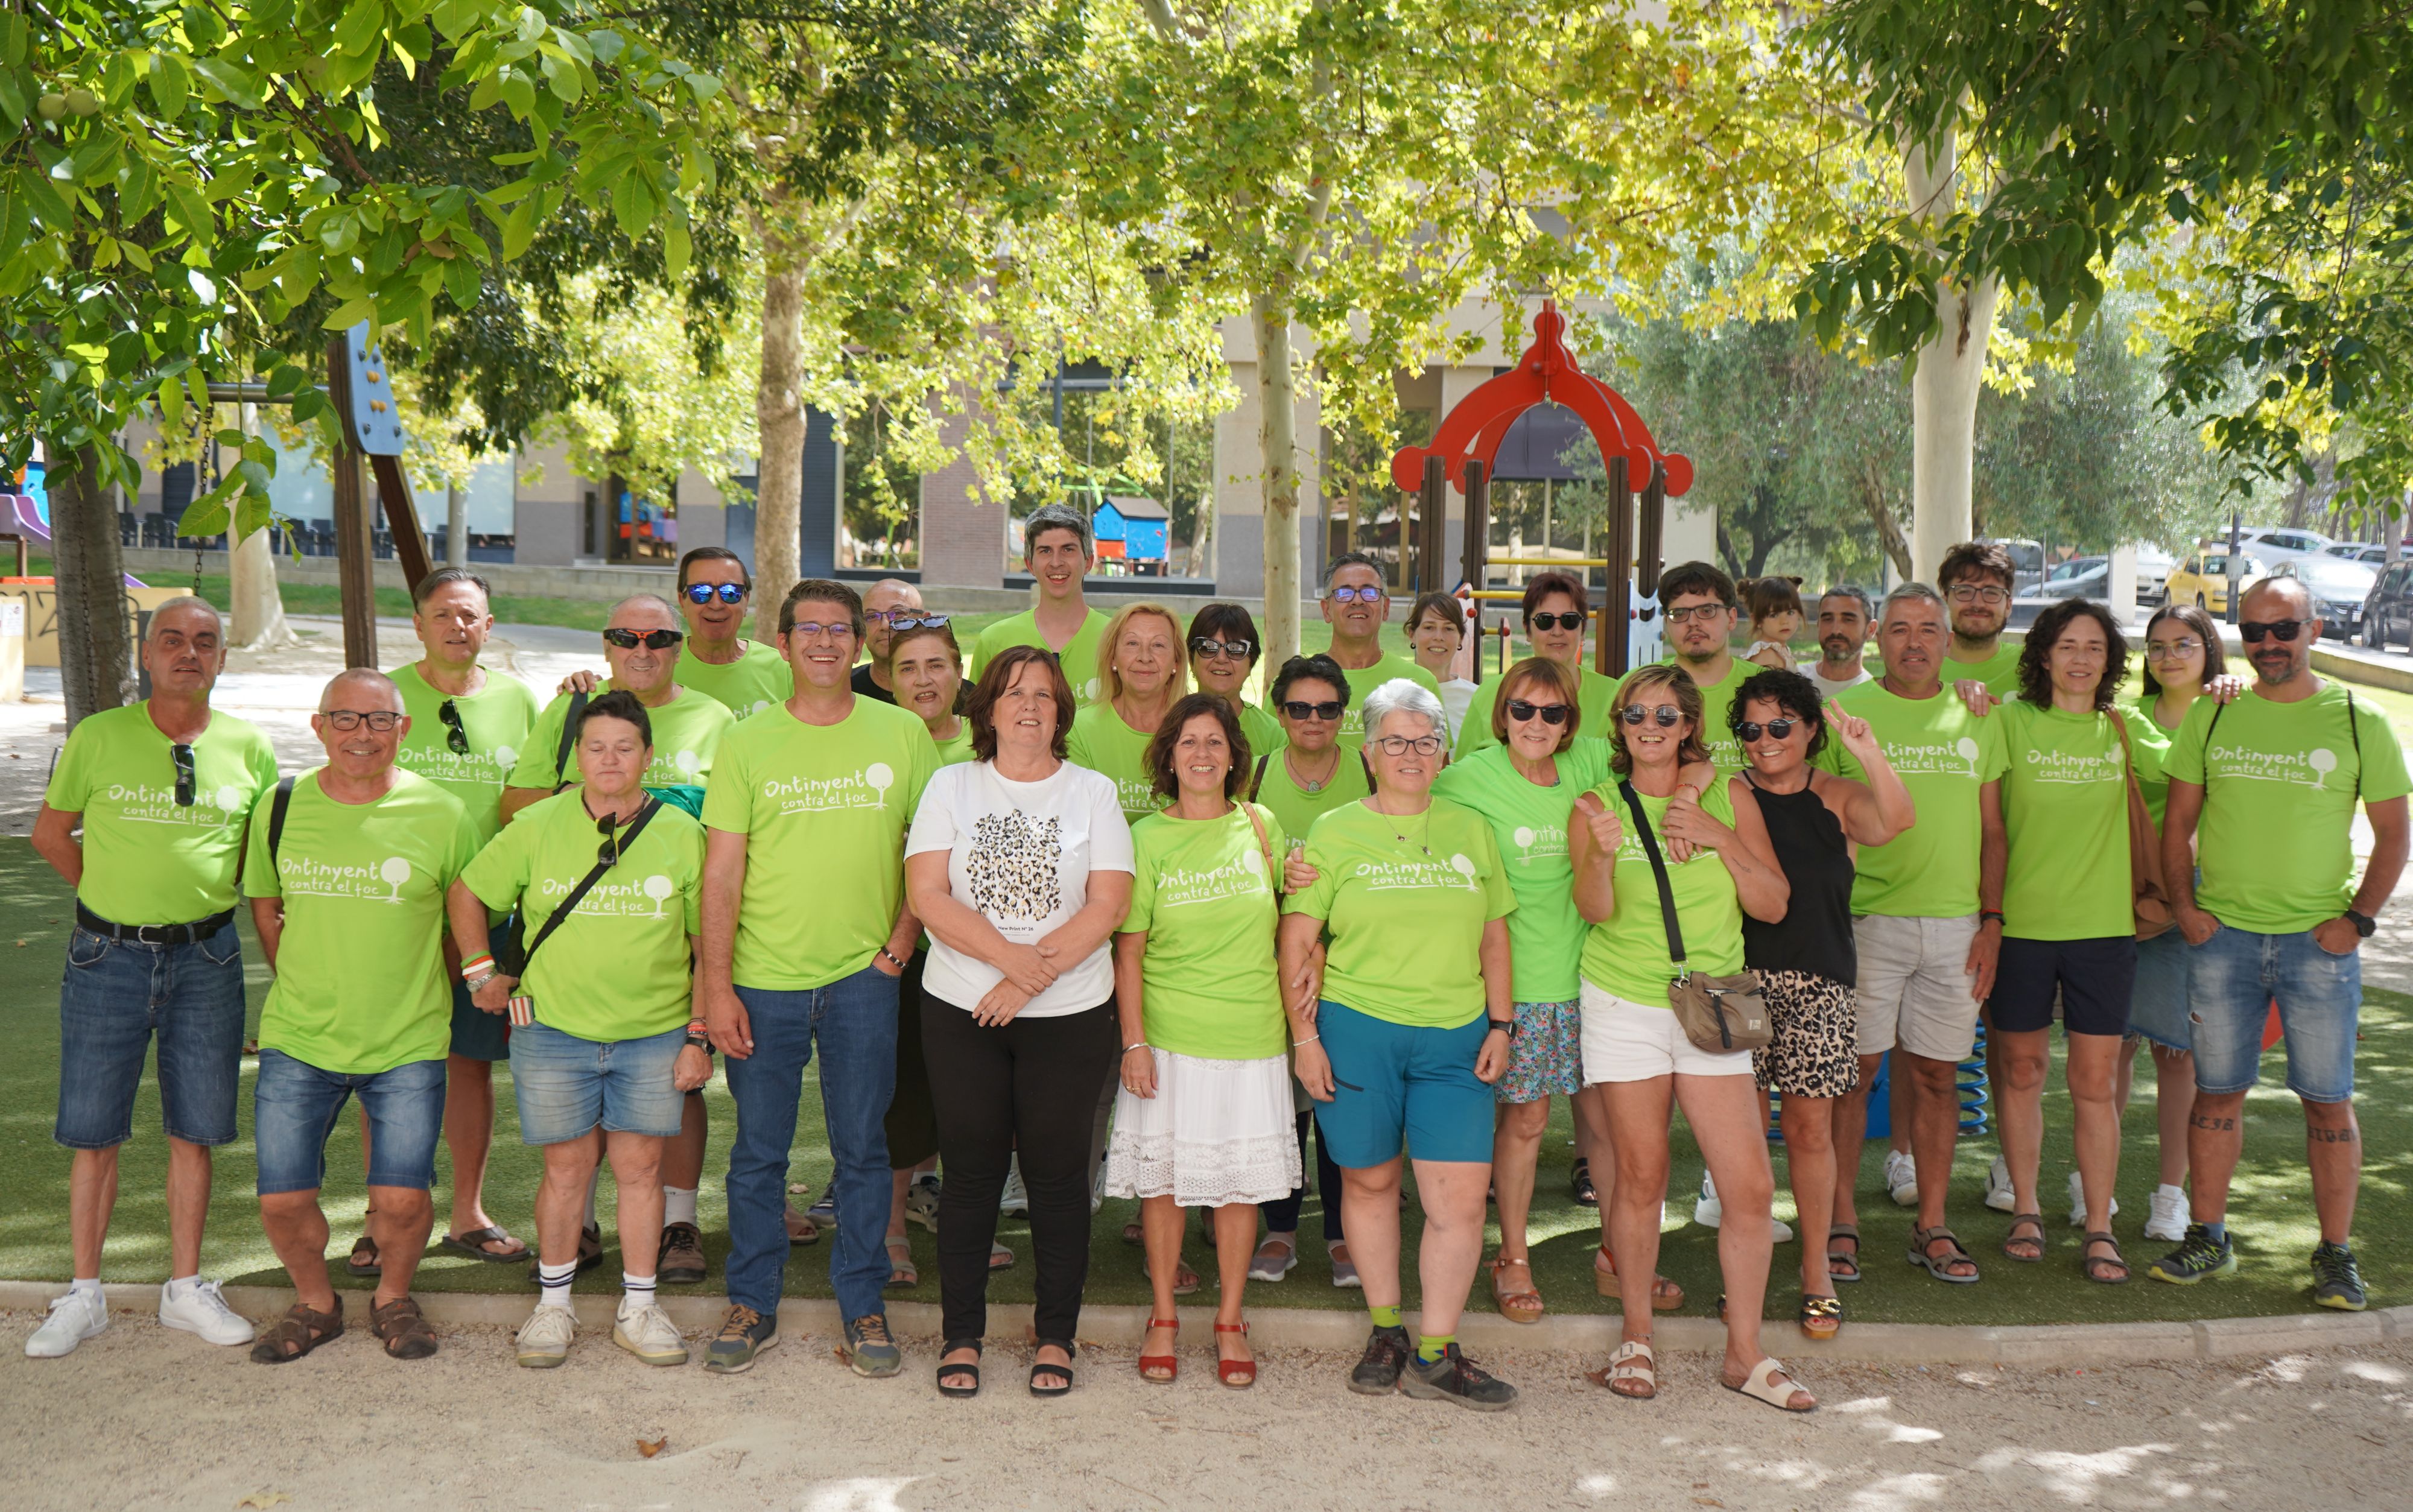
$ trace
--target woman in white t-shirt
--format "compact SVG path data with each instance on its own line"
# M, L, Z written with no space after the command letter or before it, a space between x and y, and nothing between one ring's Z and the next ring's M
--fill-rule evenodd
M944 1396L977 1392L990 1250L1010 1158L1016 1158L1028 1191L1035 1270L1037 1355L1029 1384L1034 1395L1058 1396L1072 1387L1074 1337L1088 1259L1090 1138L1099 1093L1118 1061L1111 938L1131 903L1133 844L1112 780L1064 760L1073 697L1055 657L1040 648L1011 647L988 662L966 711L976 759L940 770L923 795L905 850L910 904L932 938L921 1005L924 1047L946 1174L938 1214L944 1343L937 1385Z

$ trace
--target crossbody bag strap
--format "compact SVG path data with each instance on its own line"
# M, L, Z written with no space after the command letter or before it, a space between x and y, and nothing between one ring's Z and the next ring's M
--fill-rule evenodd
M1259 842L1261 852L1266 864L1268 878L1277 893L1281 891L1268 833L1251 803L1244 801L1238 805L1248 819Z
M1671 961L1680 980L1687 976L1685 953L1669 877L1651 827L1639 802L1637 795L1630 781L1620 781L1619 788L1636 825L1638 839L1653 870Z
M568 776L580 716L588 700L588 694L572 691L566 712L562 733L557 743L555 761L556 780L553 792L558 793L570 785Z
M287 775L276 784L272 800L267 838L273 873L277 864L279 848L296 778Z
M2361 753L2358 717L2353 695L2350 688L2346 690L2350 740L2356 757L2354 800L2359 802L2361 796Z
M1248 800L1254 801L1257 798L1272 756L1270 753L1258 758L1248 793Z
M558 904L522 952L521 966L523 978L537 950L567 918L584 898L612 867L600 859ZM653 816L663 806L660 799L651 798L621 835L615 850L615 857L626 854Z

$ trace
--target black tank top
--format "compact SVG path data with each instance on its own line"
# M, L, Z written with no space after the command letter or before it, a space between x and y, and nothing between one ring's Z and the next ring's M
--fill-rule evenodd
M1850 900L1856 872L1842 827L1830 809L1812 787L1784 795L1752 785L1777 859L1791 890L1784 919L1769 924L1745 916L1743 926L1747 964L1754 969L1810 972L1849 985L1856 981L1857 966Z

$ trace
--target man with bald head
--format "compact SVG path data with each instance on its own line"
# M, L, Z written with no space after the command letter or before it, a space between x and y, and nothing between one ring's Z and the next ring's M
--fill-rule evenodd
M601 690L627 689L646 708L654 735L654 756L643 784L649 791L700 817L704 784L722 737L736 723L730 710L716 700L683 686L675 680L685 634L679 613L655 594L639 594L614 604L601 636L611 674ZM583 708L587 694L566 690L545 707L510 777L501 804L505 819L576 779L566 733L573 704Z
M2232 704L2198 699L2173 736L2164 765L2170 783L2162 839L2164 873L2188 948L2188 991L2197 1086L2188 1132L2192 1220L2178 1249L2149 1266L2155 1279L2185 1284L2233 1272L2237 1262L2224 1217L2229 1182L2242 1153L2243 1105L2258 1076L2266 1019L2274 1001L2287 1045L2287 1086L2302 1103L2319 1241L2309 1260L2316 1303L2358 1312L2368 1304L2350 1240L2362 1154L2351 1098L2361 993L2359 946L2372 935L2408 855L2407 770L2391 726L2379 708L2313 674L2310 658L2324 627L2302 580L2277 577L2242 596L2239 630L2257 682ZM2350 834L2358 802L2370 820L2375 845L2358 886Z
M328 1222L319 1204L325 1141L348 1100L357 1094L369 1123L369 1227L382 1263L368 1324L392 1358L412 1359L435 1353L436 1340L408 1290L433 1226L435 1151L443 1122L452 1002L443 946L446 889L478 850L478 829L461 800L434 781L397 766L397 752L411 724L399 689L379 671L352 668L328 683L311 725L327 756L320 768L283 783L259 811L250 834L243 887L275 979L262 1010L254 1114L262 1226L295 1286L299 1301L253 1348L256 1361L282 1364L343 1330L343 1306L327 1279Z
M863 597L866 662L852 669L850 685L856 695L894 705L896 700L889 680L889 658L893 619L898 616L918 617L925 611L917 586L894 577L874 582Z
M61 1081L54 1139L74 1152L68 1188L73 1283L25 1344L30 1357L61 1357L107 1326L99 1264L118 1186L118 1149L129 1137L146 1054L155 1037L159 1094L169 1151L167 1187L170 1278L161 1291L161 1323L228 1346L250 1342L254 1331L198 1273L215 1147L233 1141L244 1017L244 973L233 913L245 825L258 797L276 783L274 752L258 727L210 708L212 690L226 663L224 624L216 609L197 597L176 597L154 610L140 653L154 690L148 699L85 716L70 733L52 776L31 837L35 849L76 889L76 920L61 991Z

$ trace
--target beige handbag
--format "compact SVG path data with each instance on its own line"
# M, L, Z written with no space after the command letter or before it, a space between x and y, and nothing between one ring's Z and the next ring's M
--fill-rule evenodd
M1717 977L1689 971L1670 881L1654 834L1630 782L1621 780L1619 786L1654 873L1674 976L1668 986L1668 1002L1688 1039L1704 1052L1720 1053L1760 1050L1771 1043L1772 1029L1757 973L1750 971Z

